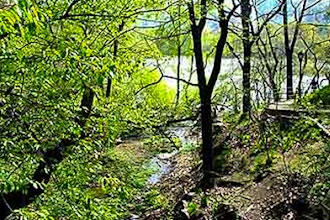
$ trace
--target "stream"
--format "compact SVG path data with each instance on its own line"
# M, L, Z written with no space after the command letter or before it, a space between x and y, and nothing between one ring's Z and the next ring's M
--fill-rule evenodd
M146 169L150 169L154 170L154 172L147 181L148 184L156 184L160 181L162 177L170 173L173 166L172 162L173 162L172 158L179 153L179 150L175 150L169 153L161 153L154 156L147 162L143 165ZM191 134L191 128L195 126L194 121L186 121L177 124L168 128L165 132L170 137L178 137L181 142L181 147L191 144L198 144L198 135ZM222 74L238 72L237 74L233 74L232 78L228 77L229 78L220 82L223 84L217 83L216 87L226 84L230 84L233 82L238 85L241 85L241 74L239 71L239 64L236 59L229 58L225 58L223 61L221 71ZM173 70L176 66L176 59L165 59L161 66L168 75L175 77L177 73ZM183 79L189 80L190 75L191 61L189 57L183 57L181 63L184 74ZM304 91L308 88L313 78L313 76L305 75L302 81L302 87ZM166 79L167 84L173 89L177 89L176 86L177 85L176 80L172 79ZM294 75L293 80L294 85L293 88L297 88L298 84L298 76ZM280 83L281 85L281 91L284 95L286 90L286 85L284 81ZM252 96L254 100L260 100L256 92L252 92ZM211 71L211 65L206 66L206 72L208 76ZM195 73L192 78L192 82L194 83L198 82ZM148 65L155 65L155 62L152 60L148 60ZM318 82L323 82L327 78L321 77ZM268 93L271 93L268 87ZM259 88L257 83L255 86Z
M142 165L147 169L151 169L155 172L147 179L147 184L153 185L159 183L162 178L166 175L170 173L173 167L173 157L179 153L179 149L177 149L169 153L160 153L154 156L148 161ZM197 144L197 137L191 134L191 129L193 125L193 121L186 121L188 122L178 124L175 126L169 127L165 132L167 136L172 137L176 137L180 139L181 145L180 147L184 146L188 144Z

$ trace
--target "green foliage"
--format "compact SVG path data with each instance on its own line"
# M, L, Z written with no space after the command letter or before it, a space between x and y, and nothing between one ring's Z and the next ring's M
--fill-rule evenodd
M160 208L166 206L167 199L162 195L161 195L159 191L154 189L152 189L146 193L145 197L145 201L146 205L153 208L154 209Z
M156 70L143 64L147 61L177 55L177 49L180 43L182 56L191 56L193 48L186 8L181 1L102 0L90 1L74 1L70 0L52 1L18 0L0 10L0 194L18 191L27 192L29 184L45 191L30 206L15 211L13 218L40 219L125 219L132 211L143 212L150 208L157 209L168 205L168 201L157 189L145 190L147 180L153 170L142 166L149 158L149 152L172 151L173 147L181 144L179 139L166 139L155 135L147 141L147 153L140 145L133 149L128 149L123 146L115 147L115 140L121 136L149 135L154 133L154 127L165 123L170 119L195 115L194 109L200 101L198 89L185 86L177 106L172 105L175 98L175 91L167 86L163 81L155 84L162 75ZM310 139L316 139L319 131L311 127L310 122L302 121L284 132L276 130L271 138L273 145L264 153L264 143L260 139L253 147L252 152L257 154L254 163L255 171L267 163L266 157L274 160L277 146L286 151L295 144ZM65 146L63 161L54 161L55 171L51 174L49 182L36 182L33 177L38 165L45 160L43 153L55 147L62 139L75 141L71 146ZM225 84L215 90L213 102L218 103L225 103L237 110L242 92L228 80L232 73L219 75L219 80ZM219 31L207 27L203 35L203 53L210 57L214 55L214 46L219 36ZM330 89L326 87L313 94L309 100L313 104L329 105ZM87 89L93 91L95 95L90 114L85 118L81 102ZM230 33L227 40L239 53L242 49L238 43L240 39L234 34ZM243 130L238 137L244 146L251 146L251 135ZM186 144L180 149L181 153L196 152L200 146L193 144ZM189 216L195 214L199 208L197 204L191 202L186 204ZM229 149L224 149L218 159L222 162L229 154ZM111 90L110 97L106 97L107 80L111 78ZM326 54L316 45L316 51L326 60ZM224 55L230 56L231 50L226 45ZM236 124L237 117L225 118ZM146 30L146 23L156 26ZM249 122L243 121L242 127L250 126ZM196 12L203 10L197 3ZM215 15L216 11L213 6L210 13ZM323 171L320 163L317 168L319 172ZM307 34L315 29L305 29ZM276 42L282 42L281 38L277 37ZM156 11L158 7L168 9ZM81 126L80 120L87 120ZM150 9L150 13L140 13ZM162 20L155 23L153 19ZM323 156L323 163L327 162Z
M179 138L175 137L164 137L164 135L154 135L149 138L145 140L144 139L144 144L148 147L148 151L152 152L155 154L161 152L173 152L174 149L180 146L181 146L181 142Z
M139 11L142 3L144 8L161 3L153 1L142 2L138 1L79 1L70 7L74 1L50 1L46 4L41 1L19 0L17 4L0 10L0 33L1 37L0 48L0 152L0 192L26 191L30 182L36 188L43 188L44 192L31 206L16 211L16 215L30 219L57 219L61 218L80 219L122 219L128 215L128 206L134 206L134 197L145 185L146 180L152 171L140 167L141 160L132 160L133 154L124 155L113 149L115 140L118 136L138 130L142 133L148 133L153 126L165 120L167 116L175 112L171 106L175 93L163 83L148 88L137 93L143 86L156 80L160 75L148 67L143 68L142 61L157 54L155 47L146 43L141 43L142 37L131 31L120 33L118 26L124 21L124 31L131 29L137 16L133 11ZM63 139L73 139L78 143L64 149L64 160L58 163L48 184L36 182L33 178L34 173L42 159L42 152L48 149L52 149ZM81 100L86 87L96 92L91 113L83 128L76 121L81 117ZM112 79L111 93L110 97L105 97L105 90L108 76ZM117 54L114 54L114 40L119 44Z
M305 149L305 153L297 156L292 162L291 167L292 165L292 169L297 170L302 173L306 175L319 175L321 176L323 180L327 180L329 183L330 179L329 173L330 171L330 161L328 160L328 156L330 152L330 143L316 142L313 144L308 145Z
M187 205L187 212L189 215L190 216L194 215L195 214L196 214L199 209L199 205L197 203L193 202L188 202Z
M330 86L326 86L322 88L317 90L311 94L306 97L305 100L306 101L314 105L321 106L330 106Z
M257 174L262 171L266 168L267 160L268 158L267 153L263 153L258 155L254 158L252 166L250 168L250 172L253 174Z
M142 190L146 183L147 179L151 175L151 170L146 170L140 165L146 158L137 157L135 152L91 145L85 142L81 145L75 146L74 153L67 157L65 162L60 165L53 176L53 180L46 186L44 194L30 207L22 210L17 213L29 219L37 218L46 219L72 218L89 219L121 219L129 215L127 207L135 207L135 197L138 193L142 195ZM146 200L157 207L164 200L147 193ZM153 195L158 192L153 191Z
M309 195L314 204L318 207L325 216L329 213L328 207L323 206L329 204L330 194L330 162L329 158L330 148L330 144L319 141L309 145L304 148L302 153L296 155L294 159L290 162L290 167L293 171L297 172L297 171L305 176L313 177L317 179L313 184L312 188L309 193Z
M195 143L186 143L180 148L180 152L184 153L197 152L198 152L199 148L200 150L200 145L199 145Z

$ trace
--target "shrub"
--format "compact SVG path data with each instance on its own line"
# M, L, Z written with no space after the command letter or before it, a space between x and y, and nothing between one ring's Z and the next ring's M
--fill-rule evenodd
M307 101L311 103L311 104L325 106L330 106L330 86L326 86L322 88L317 90L313 93L307 97Z

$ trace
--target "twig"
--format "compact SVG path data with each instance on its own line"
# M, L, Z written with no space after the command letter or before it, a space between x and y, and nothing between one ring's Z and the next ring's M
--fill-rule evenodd
M2 193L1 196L1 197L7 207L10 211L11 212L13 212L13 210L10 205L9 205L7 201L4 197Z
M66 11L60 18L61 19L62 19L66 18L70 16L70 13L73 8L75 4L76 4L81 0L75 0L71 2Z
M157 60L157 67L159 70L161 74L160 78L156 81L151 83L144 86L135 93L136 96L138 93L139 93L143 90L147 88L158 84L159 83L160 83L164 76L164 74Z
M326 204L322 203L321 202L321 206L324 208L330 213L330 206L329 208Z
M172 76L167 75L163 75L164 78L167 78L176 80L181 81L191 86L198 86L198 84L192 83L188 81L181 78L179 78Z
M310 220L318 220L307 215L304 215L302 216Z

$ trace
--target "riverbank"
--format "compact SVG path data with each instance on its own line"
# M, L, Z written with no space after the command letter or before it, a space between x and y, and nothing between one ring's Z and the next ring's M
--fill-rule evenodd
M263 135L258 131L259 127L256 122L238 124L233 130L230 124L225 124L218 137L218 141L224 141L223 135L227 135L229 131L232 137L223 144L225 153L217 156L224 163L217 167L218 176L214 188L202 193L198 188L198 184L201 177L199 170L200 166L197 151L186 152L181 151L173 157L172 161L175 165L171 171L162 177L155 186L160 194L168 199L166 207L161 207L144 213L136 219L223 219L229 220L240 219L248 220L273 219L287 220L292 219L329 219L329 211L330 195L327 186L327 167L317 168L321 164L330 164L326 157L325 162L310 160L318 155L322 155L327 151L328 141L320 136L316 136L318 131L311 125L304 126L298 123L281 133L282 137L278 137L282 142L275 142L274 136L268 135L267 148L260 146ZM295 139L285 151L277 143L285 144L292 133L304 128L303 139ZM272 126L276 126L276 122L272 122ZM276 128L270 129L275 132Z
M106 216L106 219L149 220L176 219L180 220L197 219L240 219L249 220L272 219L328 219L330 197L328 188L329 178L327 174L329 162L328 158L329 142L320 135L320 129L302 121L292 123L284 130L280 130L280 123L274 121L266 123L268 134L263 133L258 120L235 123L235 116L223 118L222 122L217 124L214 135L215 145L217 149L214 161L216 175L214 188L204 192L199 189L201 177L201 168L198 127L194 127L192 123L187 126L181 125L167 128L164 136L157 135L148 137L127 139L118 143L115 147L89 148L75 154L60 166L45 189L45 193L36 202L14 214L28 216L29 219L41 219L45 216L60 216L60 219L73 219L88 215L92 219L97 216ZM52 214L45 212L43 207L52 207ZM73 207L79 207L74 213L69 211ZM68 172L67 166L71 166L76 165ZM53 201L68 201L65 204ZM67 197L74 192L75 197Z

